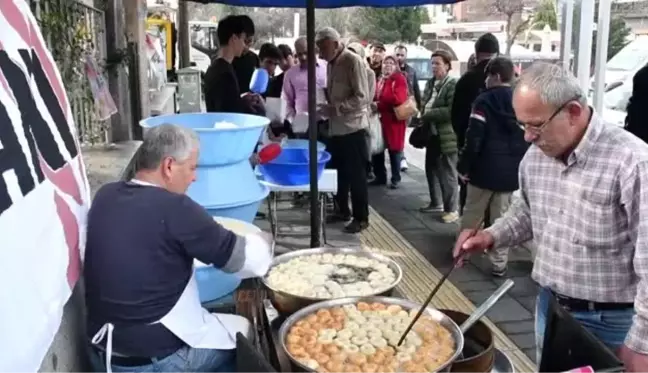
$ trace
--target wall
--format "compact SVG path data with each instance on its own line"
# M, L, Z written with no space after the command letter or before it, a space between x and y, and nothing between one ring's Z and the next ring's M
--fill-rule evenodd
M78 372L89 371L86 355L87 338L85 336L85 307L83 297L83 285L80 280L65 308L62 322L48 353L45 357L40 368L39 372ZM91 188L93 195L101 185L117 179L139 145L139 142L128 142L108 147L102 147L83 149L83 156L86 167Z

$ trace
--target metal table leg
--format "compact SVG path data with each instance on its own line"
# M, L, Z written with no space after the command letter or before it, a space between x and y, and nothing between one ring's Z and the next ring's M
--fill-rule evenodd
M268 211L268 219L270 223L271 233L274 239L276 239L277 233L277 229L276 206L276 193L271 191L267 199Z
M326 231L326 193L320 193L319 203L320 205L320 218L321 228L323 243L324 245L328 245Z

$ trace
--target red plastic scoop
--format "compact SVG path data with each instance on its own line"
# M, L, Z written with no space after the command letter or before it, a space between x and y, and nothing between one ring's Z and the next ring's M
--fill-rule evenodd
M275 159L281 154L282 148L279 143L270 143L259 150L258 155L259 163L264 164L269 162Z

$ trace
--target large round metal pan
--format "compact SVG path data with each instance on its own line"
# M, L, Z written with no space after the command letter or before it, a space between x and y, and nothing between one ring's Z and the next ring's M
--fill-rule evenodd
M389 287L376 294L368 294L365 296L375 296L380 295L385 296L389 296L402 279L402 269L395 261L383 255L356 248L318 248L314 249L307 249L294 251L275 257L271 265L270 272L275 265L287 262L298 257L320 254L343 254L372 259L385 263L395 273L395 280ZM261 279L268 291L268 297L275 308L282 316L288 316L307 306L331 299L326 299L301 296L289 293L273 288L267 282L265 277Z
M398 305L408 310L415 309L419 309L422 305L411 301L399 298L372 296L374 297L352 297L323 301L304 308L298 311L285 320L279 331L279 341L281 348L291 361L294 367L301 371L313 372L313 371L293 358L288 351L285 340L290 329L296 322L321 309L328 308L361 302L371 303L375 302ZM463 349L464 343L464 339L459 327L452 319L443 313L428 306L426 315L430 317L435 321L439 323L450 332L455 342L455 351L453 355L436 370L439 371L445 371L449 368L451 364L459 355Z

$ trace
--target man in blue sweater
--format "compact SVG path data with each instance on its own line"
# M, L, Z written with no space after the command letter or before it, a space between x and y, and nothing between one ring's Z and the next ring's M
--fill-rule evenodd
M470 117L464 145L461 152L457 168L460 178L467 183L467 197L460 229L473 229L488 210L492 223L504 214L510 205L513 192L518 189L518 171L519 165L529 145L524 139L524 131L519 127L512 105L512 84L515 78L514 64L507 57L495 57L486 65L485 72L486 91L480 94L475 101ZM489 252L494 276L504 276L507 266L508 248L499 248Z
M199 147L198 138L192 130L173 125L161 125L148 131L130 166L125 180L104 185L97 193L88 215L87 237L84 271L88 337L92 340L90 358L95 370L140 372L163 371L231 371L237 332L249 334L249 323L240 316L225 314L211 314L201 307L193 269L194 259L245 278L265 275L273 258L269 234L239 236L217 224L202 207L184 193L195 178Z

